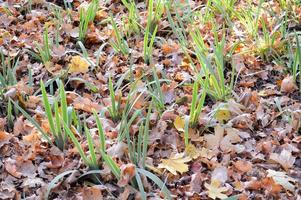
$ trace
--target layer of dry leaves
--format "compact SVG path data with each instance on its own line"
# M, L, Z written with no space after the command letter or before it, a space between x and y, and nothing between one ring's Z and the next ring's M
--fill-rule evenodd
M232 98L225 102L215 102L208 98L199 119L198 127L189 129L190 145L185 148L183 135L184 129L184 116L189 114L191 98L191 87L182 84L191 82L193 75L175 37L170 30L165 13L159 24L158 36L164 38L163 43L154 45L153 62L160 77L164 74L172 83L160 85L164 95L166 108L162 115L154 110L151 116L150 136L147 162L149 170L158 176L177 199L220 199L237 195L241 199L301 199L301 138L299 131L301 113L300 94L291 75L286 75L284 67L263 60L259 57L251 54L236 54L232 59L239 74ZM152 74L150 66L143 63L143 35L131 35L128 40L133 52L128 59L118 54L113 55L113 50L108 44L103 48L98 65L94 68L80 56L69 52L73 50L80 51L76 44L78 33L78 8L83 1L73 0L74 9L71 13L72 23L68 22L68 16L63 12L63 23L60 29L59 45L52 48L53 57L50 63L44 65L34 60L25 49L36 49L35 42L41 43L44 24L48 25L50 38L54 38L55 28L53 13L48 8L51 3L40 0L32 0L33 4L31 12L27 12L28 3L20 0L8 0L0 5L6 4L9 8L0 7L0 44L6 55L20 57L17 73L18 84L10 88L10 97L20 101L42 125L44 120L41 98L33 95L38 90L40 80L46 81L60 74L64 74L64 81L76 76L94 84L98 90L93 92L80 81L75 80L68 82L66 89L69 104L84 115L90 128L95 128L95 121L90 117L93 109L101 111L110 105L108 89L108 78L111 73L115 83L129 69L130 65L134 65L134 73L137 78L142 74ZM119 162L122 172L122 178L117 182L111 174L108 168L104 167L100 176L103 184L95 185L78 178L81 173L87 171L75 148L71 145L63 152L44 141L40 134L24 116L20 115L14 120L13 128L8 128L6 117L0 112L0 199L43 199L48 183L61 173L68 170L78 170L60 181L52 191L50 199L139 199L139 193L126 185L134 175L135 166L128 162L127 147L124 143L116 143L119 127L107 114L102 120L107 140L108 153ZM112 25L99 23L112 12L120 21L127 11L120 1L110 1L102 4L94 25L90 25L85 43L90 59L96 64L94 52L112 37ZM143 182L150 199L162 198L161 191L146 178ZM145 24L146 2L139 2L141 24ZM26 86L28 79L28 67L32 70L34 85L33 89ZM210 24L202 25L202 33L210 38L212 34ZM276 0L266 6L281 14ZM146 108L149 103L142 100L135 103L135 108ZM202 1L191 1L191 6L201 9ZM240 37L238 33L226 39L231 43ZM63 1L57 0L52 3L63 7ZM134 123L131 130L134 135L137 131L137 127ZM226 20L217 14L216 21ZM87 143L83 139L82 146L87 149ZM241 49L250 47L253 43L248 43ZM221 108L212 117L212 111ZM237 7L242 7L244 3L237 3ZM124 100L127 94L119 94ZM273 19L268 19L272 27ZM69 74L64 72L69 68Z

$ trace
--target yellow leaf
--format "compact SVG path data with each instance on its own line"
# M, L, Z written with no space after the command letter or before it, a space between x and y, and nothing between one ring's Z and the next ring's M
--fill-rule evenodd
M79 56L73 56L69 65L69 73L77 72L78 73L84 73L88 71L89 64L86 60Z
M221 122L229 120L231 118L231 114L229 110L226 108L220 108L215 114L215 118L219 121Z
M179 116L177 116L174 122L174 125L177 130L180 131L184 132L185 122L185 120Z
M200 155L200 151L192 144L188 144L185 149L185 154L188 155L191 159L195 159L199 157Z
M192 159L190 157L186 157L185 158L184 153L180 153L173 156L169 159L161 159L162 163L158 165L158 168L164 168L168 170L170 172L175 175L177 175L177 172L180 172L181 174L188 171L188 165L184 163L191 161L190 160Z
M222 193L225 192L228 190L226 187L220 187L221 185L220 181L215 179L212 180L210 185L206 183L205 182L205 186L208 190L208 196L213 199L220 198L220 199L224 199L228 197L228 196Z

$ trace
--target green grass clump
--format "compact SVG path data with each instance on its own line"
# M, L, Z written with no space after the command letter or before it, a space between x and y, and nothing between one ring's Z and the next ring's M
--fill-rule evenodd
M93 22L94 19L98 10L99 4L99 0L92 0L87 9L86 9L82 7L80 8L79 13L80 17L79 15L80 22L79 27L79 40L83 42L84 42L88 29L89 23Z
M148 12L147 23L144 35L143 49L144 61L147 64L151 63L152 52L156 34L158 29L158 23L163 13L164 5L162 1L160 0L157 2L155 11L153 11L153 8L154 4L153 0L149 0L148 3Z
M111 41L111 45L116 52L120 52L125 56L127 56L129 53L129 48L127 42L123 37L123 35L121 31L119 30L115 21L111 15L110 19L113 29L115 37L115 41L113 40Z
M43 46L42 46L38 44L37 43L38 54L36 54L38 59L42 61L44 64L50 61L51 59L51 53L49 40L48 31L48 27L45 27L45 31L43 33Z
M125 29L129 37L132 34L138 34L140 30L138 20L139 20L138 17L136 4L134 0L128 0L130 1L125 0L121 0L125 7L127 8L128 12L128 18L126 19L125 28Z
M59 94L57 98L52 98L51 100L48 98L44 83L41 81L42 102L44 106L45 112L50 129L50 135L41 127L37 121L33 118L21 107L17 103L13 102L17 108L42 134L47 141L53 145L51 136L53 135L54 143L59 149L63 151L65 147L67 140L67 134L65 133L62 125L65 124L70 127L72 121L78 121L73 118L76 117L73 113L74 111L72 107L68 107L63 83L61 81L59 84ZM51 102L49 102L52 101L52 105Z

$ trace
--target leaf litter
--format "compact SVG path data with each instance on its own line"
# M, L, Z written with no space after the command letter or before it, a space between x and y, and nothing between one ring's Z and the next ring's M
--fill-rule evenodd
M200 199L298 199L301 180L300 123L301 116L300 79L301 54L299 41L301 17L301 4L297 1L188 1L78 1L12 1L0 1L0 199L43 199L48 190L50 199ZM62 150L48 142L44 134L54 143L53 130L65 134L70 123L78 146L67 136ZM39 82L44 81L55 124L47 116ZM66 103L61 102L60 81L66 92ZM81 16L79 12L88 12L96 2L96 11ZM31 118L16 108L12 102L16 102ZM94 165L86 166L84 160L94 161ZM103 128L98 127L97 116ZM80 146L86 158L80 155ZM196 118L192 111L194 105L194 113L199 113ZM68 124L58 123L65 120Z

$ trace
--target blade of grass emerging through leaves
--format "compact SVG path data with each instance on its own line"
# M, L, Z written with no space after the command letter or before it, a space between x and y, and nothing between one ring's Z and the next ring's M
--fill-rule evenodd
M85 123L84 127L85 133L87 139L88 145L89 150L91 159L90 163L92 164L92 168L90 169L98 169L98 165L95 149L93 141L93 139L89 130L86 125Z
M199 93L198 95L199 86L199 82L200 76L194 83L193 88L192 101L190 109L190 122L189 122L191 126L195 126L195 124L196 124L201 111L203 107L206 95L206 89L203 90L200 97ZM205 88L207 88L208 81L206 81L204 89ZM199 102L196 101L199 99Z
M18 110L33 124L41 133L43 137L47 140L49 144L54 145L51 140L51 139L48 135L34 119L22 108L15 102L12 99L11 101Z
M105 136L102 125L97 114L95 110L93 110L93 112L96 122L98 130L98 132L100 140L100 145L101 151L105 152L106 151L105 142Z
M164 194L165 195L165 199L169 199L170 200L172 199L170 191L169 191L165 185L157 176L150 172L143 169L137 168L137 171L141 174L147 177L155 183L161 190Z
M297 45L296 53L296 57L299 59L295 62L298 62L299 66L299 90L301 93L301 73L300 75L301 69L301 50L298 36L295 32L296 41ZM297 69L297 66L296 67Z
M103 159L106 164L111 170L114 175L117 179L120 179L121 170L120 169L116 162L108 155L104 152L102 150L101 153Z
M129 51L129 48L127 43L122 37L117 27L116 23L113 18L114 17L110 16L110 19L113 29L116 39L116 42L113 42L111 43L112 47L116 50L114 51L120 52L124 55L128 55Z
M153 98L148 109L148 111L145 123L143 137L142 155L142 160L141 158L143 168L145 168L145 163L147 154L147 150L149 137L149 127L150 117L152 108Z
M80 155L82 159L86 166L93 168L94 167L93 164L88 158L85 154L83 149L82 149L81 145L76 138L73 132L74 131L77 132L75 128L72 127L70 128L73 128L73 131L70 129L66 123L62 120L61 120L65 131L68 135L72 141Z
M138 186L141 196L141 199L146 200L147 200L147 198L144 188L141 178L138 172L136 170L135 175L135 176Z
M62 178L67 175L77 171L78 170L69 170L71 171L66 171L62 173L57 176L48 184L47 189L47 190L44 197L46 198L44 199L48 199L49 197L49 195L52 189L56 187L56 183Z
M109 112L112 118L115 122L119 120L120 116L119 115L119 111L117 107L115 97L115 93L112 81L111 76L109 76L109 90L111 101L111 107L109 108Z
M55 137L57 137L57 133L56 131L54 122L52 113L51 106L48 99L47 94L44 83L42 82L44 81L40 81L42 96L43 106L44 104L46 114L47 116L50 127L52 134L54 134Z

